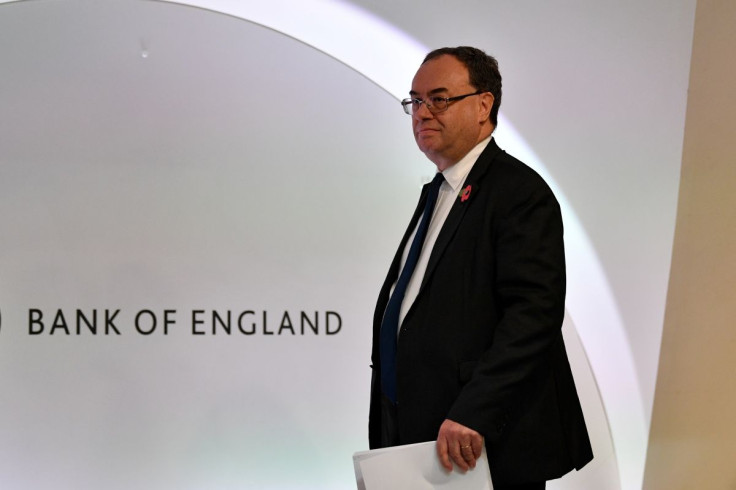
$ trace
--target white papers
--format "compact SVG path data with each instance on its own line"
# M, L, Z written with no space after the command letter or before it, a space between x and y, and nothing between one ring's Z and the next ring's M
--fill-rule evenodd
M430 490L434 489L451 490L493 490L485 447L484 446L475 468L464 473L456 467L449 473L442 467L436 452L435 441L423 443L393 447L369 451L358 452L353 455L358 490Z

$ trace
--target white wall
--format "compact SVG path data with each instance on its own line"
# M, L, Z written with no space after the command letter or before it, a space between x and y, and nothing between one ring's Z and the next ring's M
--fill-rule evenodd
M355 2L342 21L323 21L350 4L298 2L297 6L194 1L213 10L246 9L254 23L214 12L162 2L122 0L107 2L13 2L0 5L0 169L1 383L3 412L0 481L11 488L130 488L147 482L156 488L344 488L351 483L350 453L365 448L370 322L374 297L424 178L433 171L410 141L409 123L396 104L398 80L384 81L380 67L401 60L408 88L416 62L403 61L422 48L471 43L498 57L504 78L503 126L499 129L499 143L545 172L565 200L569 261L574 272L601 263L601 274L574 274L566 333L579 365L576 372L598 456L587 472L562 481L563 488L581 488L597 478L632 489L641 483L661 331L677 194L694 2L549 2L542 4L491 2ZM287 310L295 321L300 311L341 314L341 331L335 335L192 335L191 312L200 309L267 311L271 330ZM75 310L118 309L119 336L47 335L58 307L72 320ZM176 309L170 334L139 335L133 327L136 311ZM43 309L47 334L28 335L28 310ZM613 328L629 359L617 359L601 348ZM357 13L364 20L335 39L322 31L351 23ZM274 460L296 454L300 467L287 471ZM630 361L632 376L611 377L613 368ZM601 309L583 307L604 302L613 314L590 321ZM385 32L382 18L399 30Z

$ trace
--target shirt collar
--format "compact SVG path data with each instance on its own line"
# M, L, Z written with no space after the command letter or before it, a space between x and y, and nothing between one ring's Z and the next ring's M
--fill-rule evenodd
M488 145L492 137L489 135L468 152L460 161L444 170L443 175L446 181L455 192L459 192L460 188L466 179L470 171L480 155Z

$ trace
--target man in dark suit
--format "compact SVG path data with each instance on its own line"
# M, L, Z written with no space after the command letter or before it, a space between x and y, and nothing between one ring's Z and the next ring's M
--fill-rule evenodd
M492 137L501 100L501 78L496 60L474 47L442 48L429 53L414 77L409 98L401 102L410 116L417 146L436 166L439 174L423 190L420 201L392 263L375 309L372 358L373 368L369 429L370 448L436 440L438 457L447 470L473 468L485 442L495 489L541 489L547 481L584 466L593 456L561 333L565 293L565 265L561 213L554 195L538 174L499 148Z

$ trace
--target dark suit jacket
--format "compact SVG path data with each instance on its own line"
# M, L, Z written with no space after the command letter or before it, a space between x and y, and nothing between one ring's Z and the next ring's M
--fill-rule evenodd
M585 465L593 456L561 333L564 312L565 268L562 221L559 206L549 187L534 170L502 151L492 139L473 167L463 186L471 185L470 196L463 202L458 196L436 241L417 297L401 325L397 355L397 413L400 444L436 440L441 423L448 418L476 430L484 436L495 484L550 480ZM426 187L380 291L374 317L372 360L373 373L369 427L370 447L381 447L380 368L379 341L380 326L391 288L397 277L403 249L420 216L426 197Z

